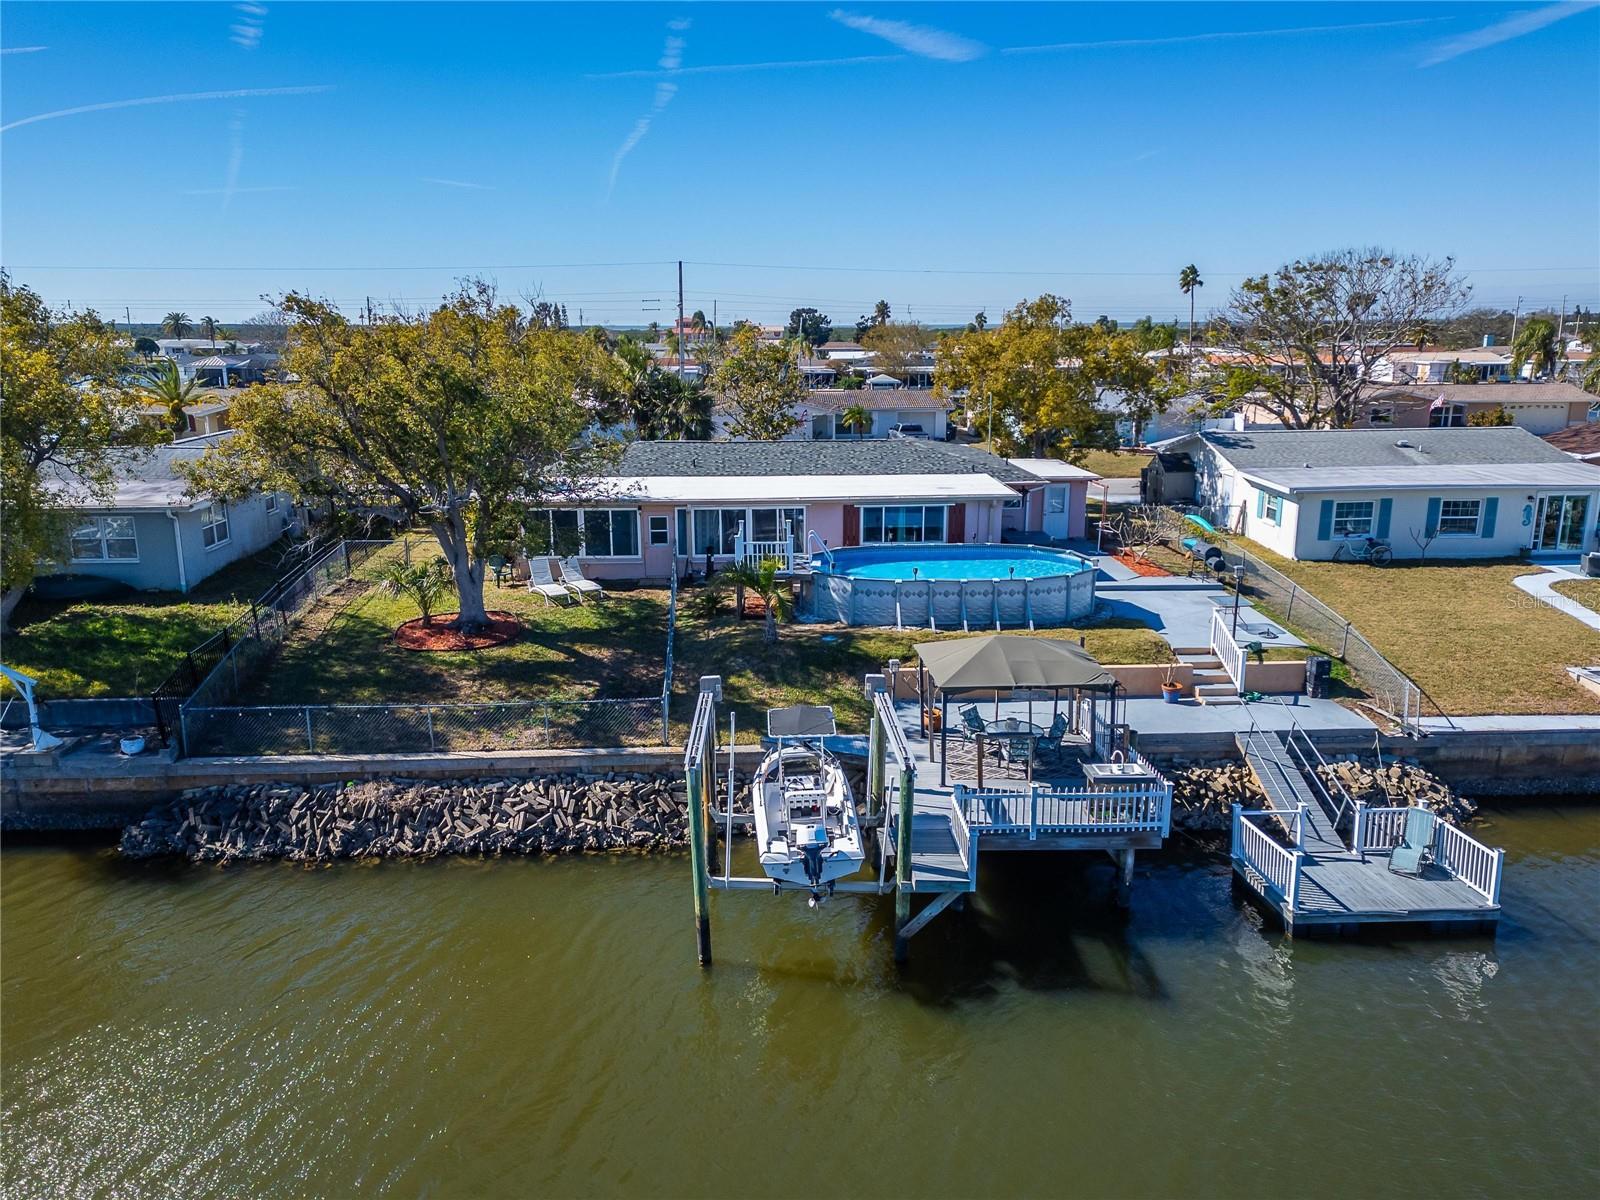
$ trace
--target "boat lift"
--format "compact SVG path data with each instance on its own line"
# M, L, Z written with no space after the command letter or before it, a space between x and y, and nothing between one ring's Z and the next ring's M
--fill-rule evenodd
M875 854L877 878L834 881L834 895L895 896L895 961L905 961L908 940L962 892L945 891L913 919L910 900L914 888L912 834L915 799L915 764L894 710L883 675L868 675L864 686L872 705L865 811L859 816L863 834ZM734 821L754 820L754 814L735 811L736 716L729 714L725 787L719 797L716 745L717 705L723 694L719 676L703 676L684 752L698 962L711 965L709 890L807 894L812 890L800 884L786 884L765 876L735 876L731 868ZM887 794L891 767L898 773L893 812L889 811ZM718 872L716 839L720 821L724 844Z

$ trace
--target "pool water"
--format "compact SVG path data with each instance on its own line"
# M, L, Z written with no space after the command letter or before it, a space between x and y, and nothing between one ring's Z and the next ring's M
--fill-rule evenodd
M860 549L853 548L834 552L832 574L864 579L905 581L914 579L935 581L1032 579L1075 574L1085 569L1084 559L1059 551L1008 546L963 548L906 546ZM828 573L828 562L818 559L816 569Z

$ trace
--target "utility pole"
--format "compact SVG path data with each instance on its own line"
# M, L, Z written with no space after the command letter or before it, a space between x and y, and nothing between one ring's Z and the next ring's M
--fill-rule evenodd
M677 264L678 278L678 316L677 327L678 365L678 377L682 383L685 372L684 320L683 261L679 259Z
M1520 295L1517 299L1511 336L1511 343L1514 345L1516 338L1518 325L1520 317L1520 306L1522 302L1522 298Z

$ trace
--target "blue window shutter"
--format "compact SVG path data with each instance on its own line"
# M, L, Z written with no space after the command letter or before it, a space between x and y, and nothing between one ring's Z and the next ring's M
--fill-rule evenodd
M1390 535L1392 511L1392 498L1382 498L1379 502L1375 532L1375 536L1380 539L1388 539Z
M1429 498L1424 536L1430 538L1437 535L1441 508L1441 498L1437 497Z
M1265 493L1257 489L1256 496L1256 506L1255 515L1259 518L1264 517Z
M1322 500L1320 507L1318 533L1318 540L1326 541L1331 539L1333 518L1334 504L1333 500Z
M1488 497L1484 502L1483 508L1482 529L1481 536L1486 539L1494 537L1498 505L1498 497Z

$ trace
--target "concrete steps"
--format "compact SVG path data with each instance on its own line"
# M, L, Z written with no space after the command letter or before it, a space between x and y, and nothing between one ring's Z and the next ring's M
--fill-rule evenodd
M1191 667L1195 698L1200 704L1215 705L1242 704L1241 697L1218 659L1209 647L1175 647L1174 652L1179 661Z

